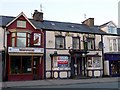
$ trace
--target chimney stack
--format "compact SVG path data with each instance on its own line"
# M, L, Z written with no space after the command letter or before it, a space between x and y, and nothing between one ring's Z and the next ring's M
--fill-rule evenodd
M89 18L87 19L81 23L84 24L85 24L89 26L89 27L93 27L94 25L94 18Z
M37 21L43 21L43 13L42 12L38 12L38 10L34 10L33 19Z

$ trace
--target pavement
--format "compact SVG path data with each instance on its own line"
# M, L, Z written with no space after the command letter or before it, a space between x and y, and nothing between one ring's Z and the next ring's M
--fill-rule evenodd
M1 88L18 87L22 87L37 86L46 86L44 85L48 86L55 85L60 85L75 84L83 84L87 83L85 84L92 83L96 83L111 82L120 82L120 77L109 77L101 78L103 77L99 78L95 78L83 79L50 79L40 80L26 81L13 81L1 82L0 85Z

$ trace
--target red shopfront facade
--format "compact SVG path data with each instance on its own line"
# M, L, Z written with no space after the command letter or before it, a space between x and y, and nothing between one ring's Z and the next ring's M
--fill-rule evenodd
M44 77L44 41L43 36L44 38L44 32L42 30L36 29L36 28L30 21L22 12L21 14L10 22L7 26L7 47L6 64L6 80L11 81L15 81L32 80L36 80L43 79Z

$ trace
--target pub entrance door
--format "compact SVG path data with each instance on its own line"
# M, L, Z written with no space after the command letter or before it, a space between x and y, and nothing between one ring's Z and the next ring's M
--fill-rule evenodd
M74 58L73 57L71 61L72 65L72 68L71 66L72 70L72 73L73 77L77 77L75 76L79 77L83 77L86 76L86 63L84 62L86 62L84 58L82 57L75 57Z

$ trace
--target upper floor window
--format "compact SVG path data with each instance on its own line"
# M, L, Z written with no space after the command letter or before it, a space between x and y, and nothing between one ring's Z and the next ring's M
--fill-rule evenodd
M112 51L112 40L109 40L109 50Z
M26 21L17 20L17 27L26 28Z
M55 39L55 48L58 49L65 49L65 37L63 36L56 36Z
M73 37L72 42L73 40L73 49L80 49L80 38L78 37Z
M12 46L15 47L25 47L30 46L30 34L25 32L13 32L12 35Z
M109 26L108 29L108 33L115 34L117 34L117 30L116 27L112 26Z
M113 50L116 51L117 51L117 44L116 39L113 39Z
M118 51L120 51L120 39L118 39Z
M95 48L95 39L93 38L87 38L87 42L88 50L94 50Z

